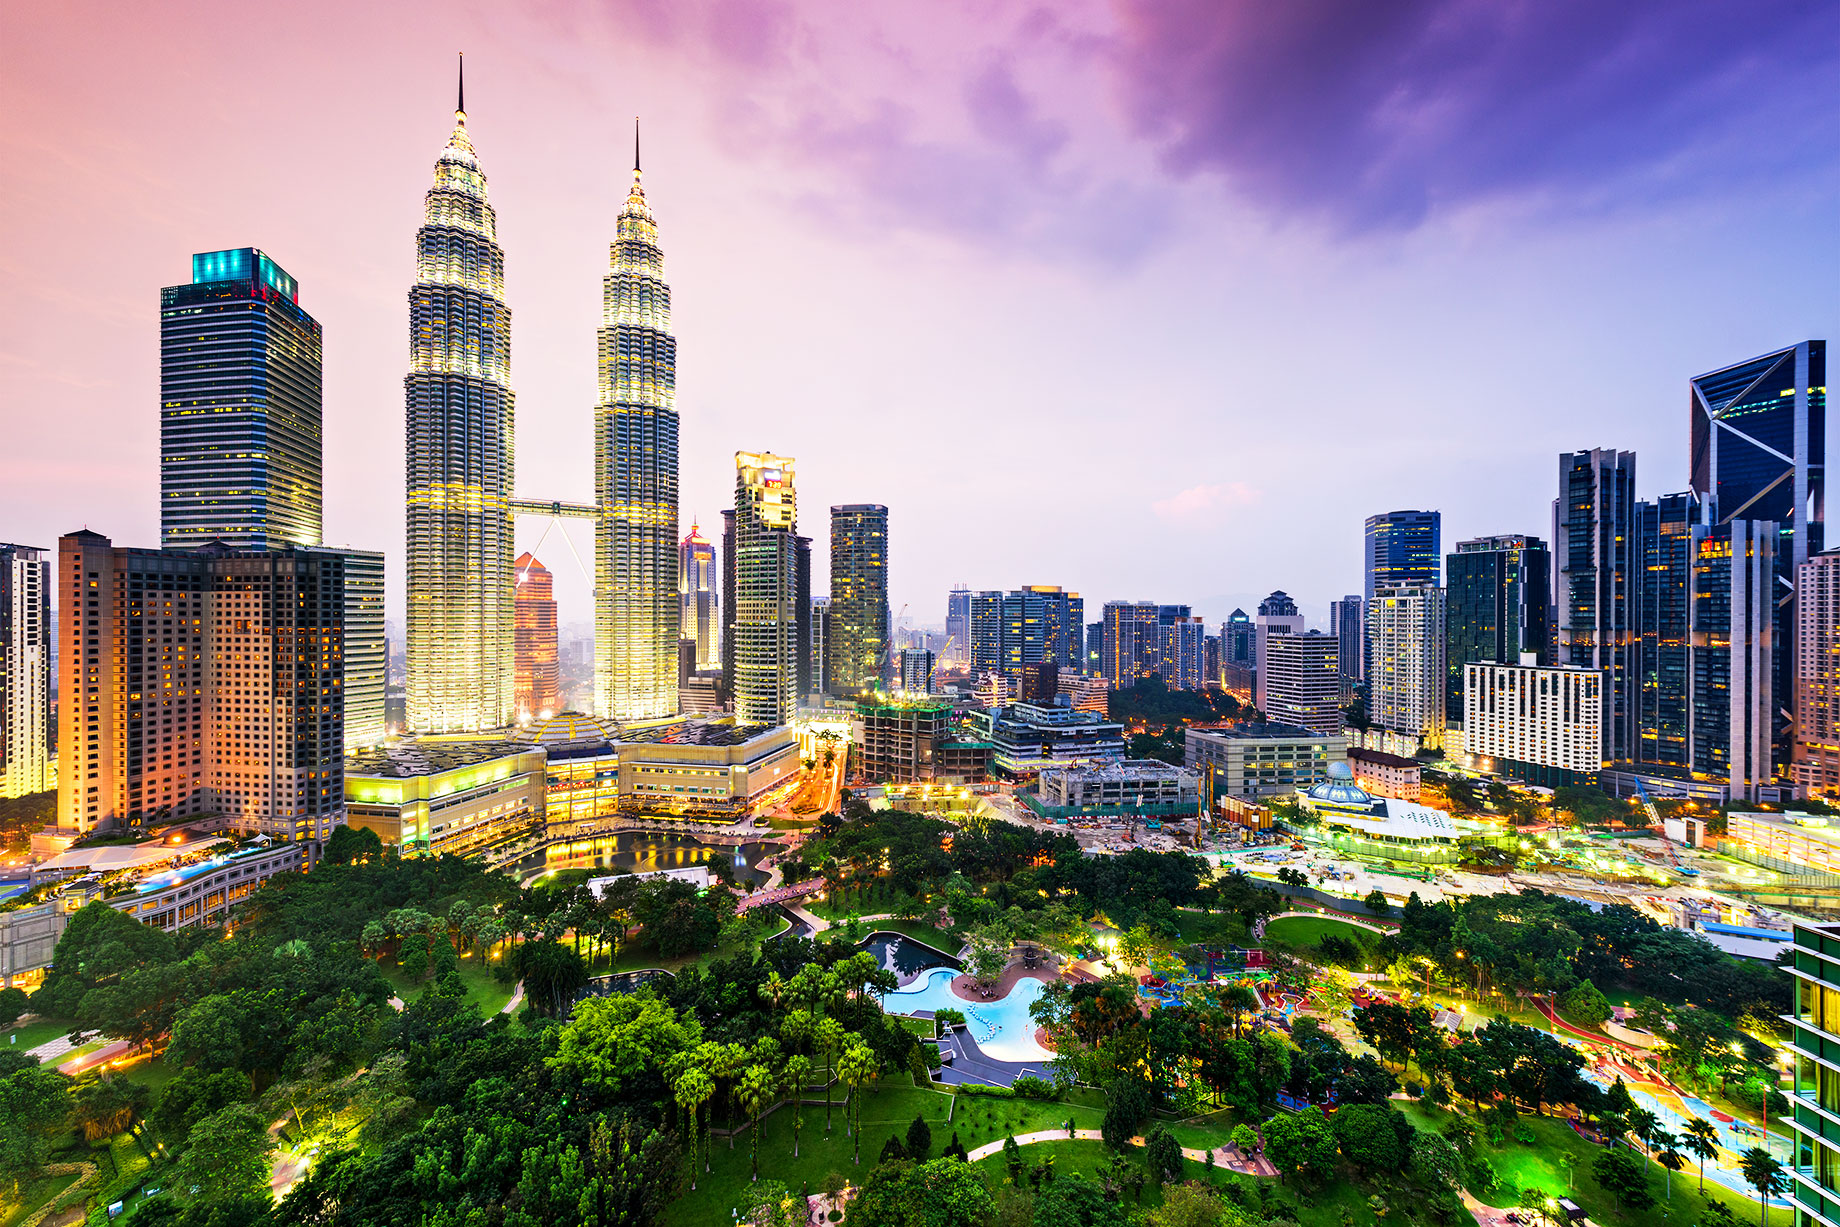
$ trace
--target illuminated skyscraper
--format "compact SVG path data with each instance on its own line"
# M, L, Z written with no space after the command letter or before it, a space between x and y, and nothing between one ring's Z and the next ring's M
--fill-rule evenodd
M520 723L549 717L560 710L559 644L552 575L533 554L525 552L515 560L515 676L517 715Z
M1549 637L1550 555L1544 540L1527 535L1503 535L1460 542L1446 560L1447 587L1445 608L1446 724L1461 725L1467 663L1519 664L1524 653L1535 653L1536 662L1545 659Z
M695 643L696 669L718 669L719 601L717 589L717 565L714 546L700 535L699 526L695 524L679 546L678 587L680 602L680 636Z
M50 550L0 543L0 798L14 798L47 790L50 718L50 677L55 646L52 641ZM73 667L66 676L78 673Z
M508 725L515 714L511 489L514 472L514 396L509 383L511 314L504 300L503 253L496 241L496 219L467 129L463 87L452 133L438 160L417 239L418 279L409 292L411 369L405 379L407 454L407 720L414 732L470 731Z
M1595 449L1562 454L1559 459L1559 498L1555 500L1552 554L1553 602L1558 616L1558 665L1594 668L1604 673L1602 720L1604 758L1619 762L1635 759L1640 597L1637 546L1634 453Z
M888 587L888 508L882 505L857 504L831 506L830 600L832 624L830 628L828 678L836 695L851 696L883 688L888 680L886 672L890 657Z
M637 125L632 186L620 213L603 287L603 319L598 342L599 402L595 418L596 532L596 693L598 714L620 720L660 718L676 712L676 669L680 624L678 557L678 414L674 407L675 340L670 331L670 290L664 281L656 225L641 187Z
M768 453L736 453L737 477L734 517L734 581L729 591L734 641L734 708L740 724L777 726L789 722L798 704L797 514L793 459Z
M260 250L246 248L194 254L191 282L161 290L161 545L187 548L216 540L237 546L319 545L322 538L321 326L299 306L297 282Z
M1440 543L1441 515L1438 511L1400 510L1367 517L1365 524L1366 598L1371 601L1379 588L1414 583L1438 586L1440 579Z

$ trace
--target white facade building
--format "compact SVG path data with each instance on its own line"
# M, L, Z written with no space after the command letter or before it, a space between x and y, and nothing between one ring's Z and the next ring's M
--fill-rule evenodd
M1441 748L1445 729L1445 626L1443 589L1428 585L1400 585L1378 589L1368 606L1367 631L1368 653L1367 671L1369 718L1378 727L1418 736L1426 748Z
M1590 668L1473 663L1465 665L1465 750L1472 756L1495 760L1504 774L1530 776L1527 782L1543 785L1568 782L1567 774L1593 775L1603 768L1602 706L1603 672ZM1531 652L1522 658L1531 663Z

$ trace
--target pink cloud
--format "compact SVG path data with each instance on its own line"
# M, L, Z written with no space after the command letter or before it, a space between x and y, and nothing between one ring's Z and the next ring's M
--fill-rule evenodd
M1150 508L1156 516L1165 520L1174 521L1198 514L1230 508L1247 506L1257 501L1261 492L1242 482L1235 481L1227 483L1210 483L1195 485L1153 503Z

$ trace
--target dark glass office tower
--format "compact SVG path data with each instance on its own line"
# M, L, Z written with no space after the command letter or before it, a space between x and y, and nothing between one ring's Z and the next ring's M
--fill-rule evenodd
M1797 566L1824 549L1825 412L1825 341L1809 340L1690 379L1690 488L1712 507L1716 522L1769 521L1777 524L1773 690L1779 700L1775 718L1775 761L1786 774L1793 745L1791 706L1796 655L1793 592Z
M1329 632L1338 638L1338 672L1345 680L1358 683L1363 680L1363 639L1365 619L1365 602L1359 595L1351 594L1330 603Z
M1774 785L1775 696L1772 684L1777 567L1774 552L1781 528L1772 522L1739 519L1712 526L1694 551L1689 598L1688 672L1691 689L1690 767L1694 773L1728 780L1733 799L1763 800L1762 790Z
M1365 598L1371 602L1377 589L1410 584L1438 586L1440 582L1441 534L1441 514L1436 511L1399 510L1368 517L1365 523Z
M1224 664L1251 668L1255 660L1255 626L1250 617L1241 609L1236 608L1221 626L1222 652Z
M831 636L827 647L829 680L839 697L884 689L888 680L886 673L890 661L889 556L889 508L878 504L849 504L830 507L830 568Z
M958 661L968 661L970 657L970 619L971 595L967 586L955 586L949 593L946 623L947 644L942 654L948 664Z
M191 282L161 290L161 530L163 547L199 546L216 539L239 546L319 545L322 539L321 326L299 306L297 282L259 249L242 248L193 255Z
M1559 456L1559 497L1554 503L1553 590L1559 625L1559 660L1554 663L1598 669L1605 675L1602 718L1604 758L1628 762L1634 755L1636 592L1635 454L1611 449L1592 449Z
M812 586L811 537L795 535L795 648L797 679L796 703L802 705L813 692L815 673L813 666L814 630Z
M1639 638L1635 759L1645 764L1687 768L1690 760L1689 598L1694 560L1709 527L1706 505L1691 490L1637 504L1637 548L1639 583Z
M1465 664L1486 662L1516 664L1524 653L1534 653L1544 665L1548 640L1547 614L1550 591L1550 554L1545 542L1534 536L1506 535L1462 541L1446 559L1446 719L1453 724L1462 721Z

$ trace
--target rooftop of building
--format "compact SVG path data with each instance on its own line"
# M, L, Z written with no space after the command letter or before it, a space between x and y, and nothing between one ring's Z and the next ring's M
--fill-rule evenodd
M437 774L531 751L534 747L528 743L512 741L458 742L403 741L395 745L364 750L348 757L345 766L345 776L405 779Z
M1208 729L1188 729L1194 734L1231 740L1284 741L1341 739L1343 734L1326 734L1314 732L1297 726L1269 722L1254 724L1244 724Z
M1052 726L1082 725L1097 726L1108 725L1122 730L1122 724L1110 721L1100 714L1076 709L1070 706L1042 704L1029 702L1017 702L1008 704L995 713L998 718L1020 724Z
M1420 765L1417 760L1374 750L1370 750L1358 747L1350 747L1346 754L1350 760L1375 766L1397 769L1418 768Z
M1123 781L1135 779L1164 779L1199 778L1199 773L1192 769L1151 759L1126 759L1112 762L1069 765L1043 768L1042 775L1066 775L1092 781Z
M954 705L950 699L942 696L901 692L893 694L879 694L860 697L854 701L854 710L859 713L918 711L950 711Z

